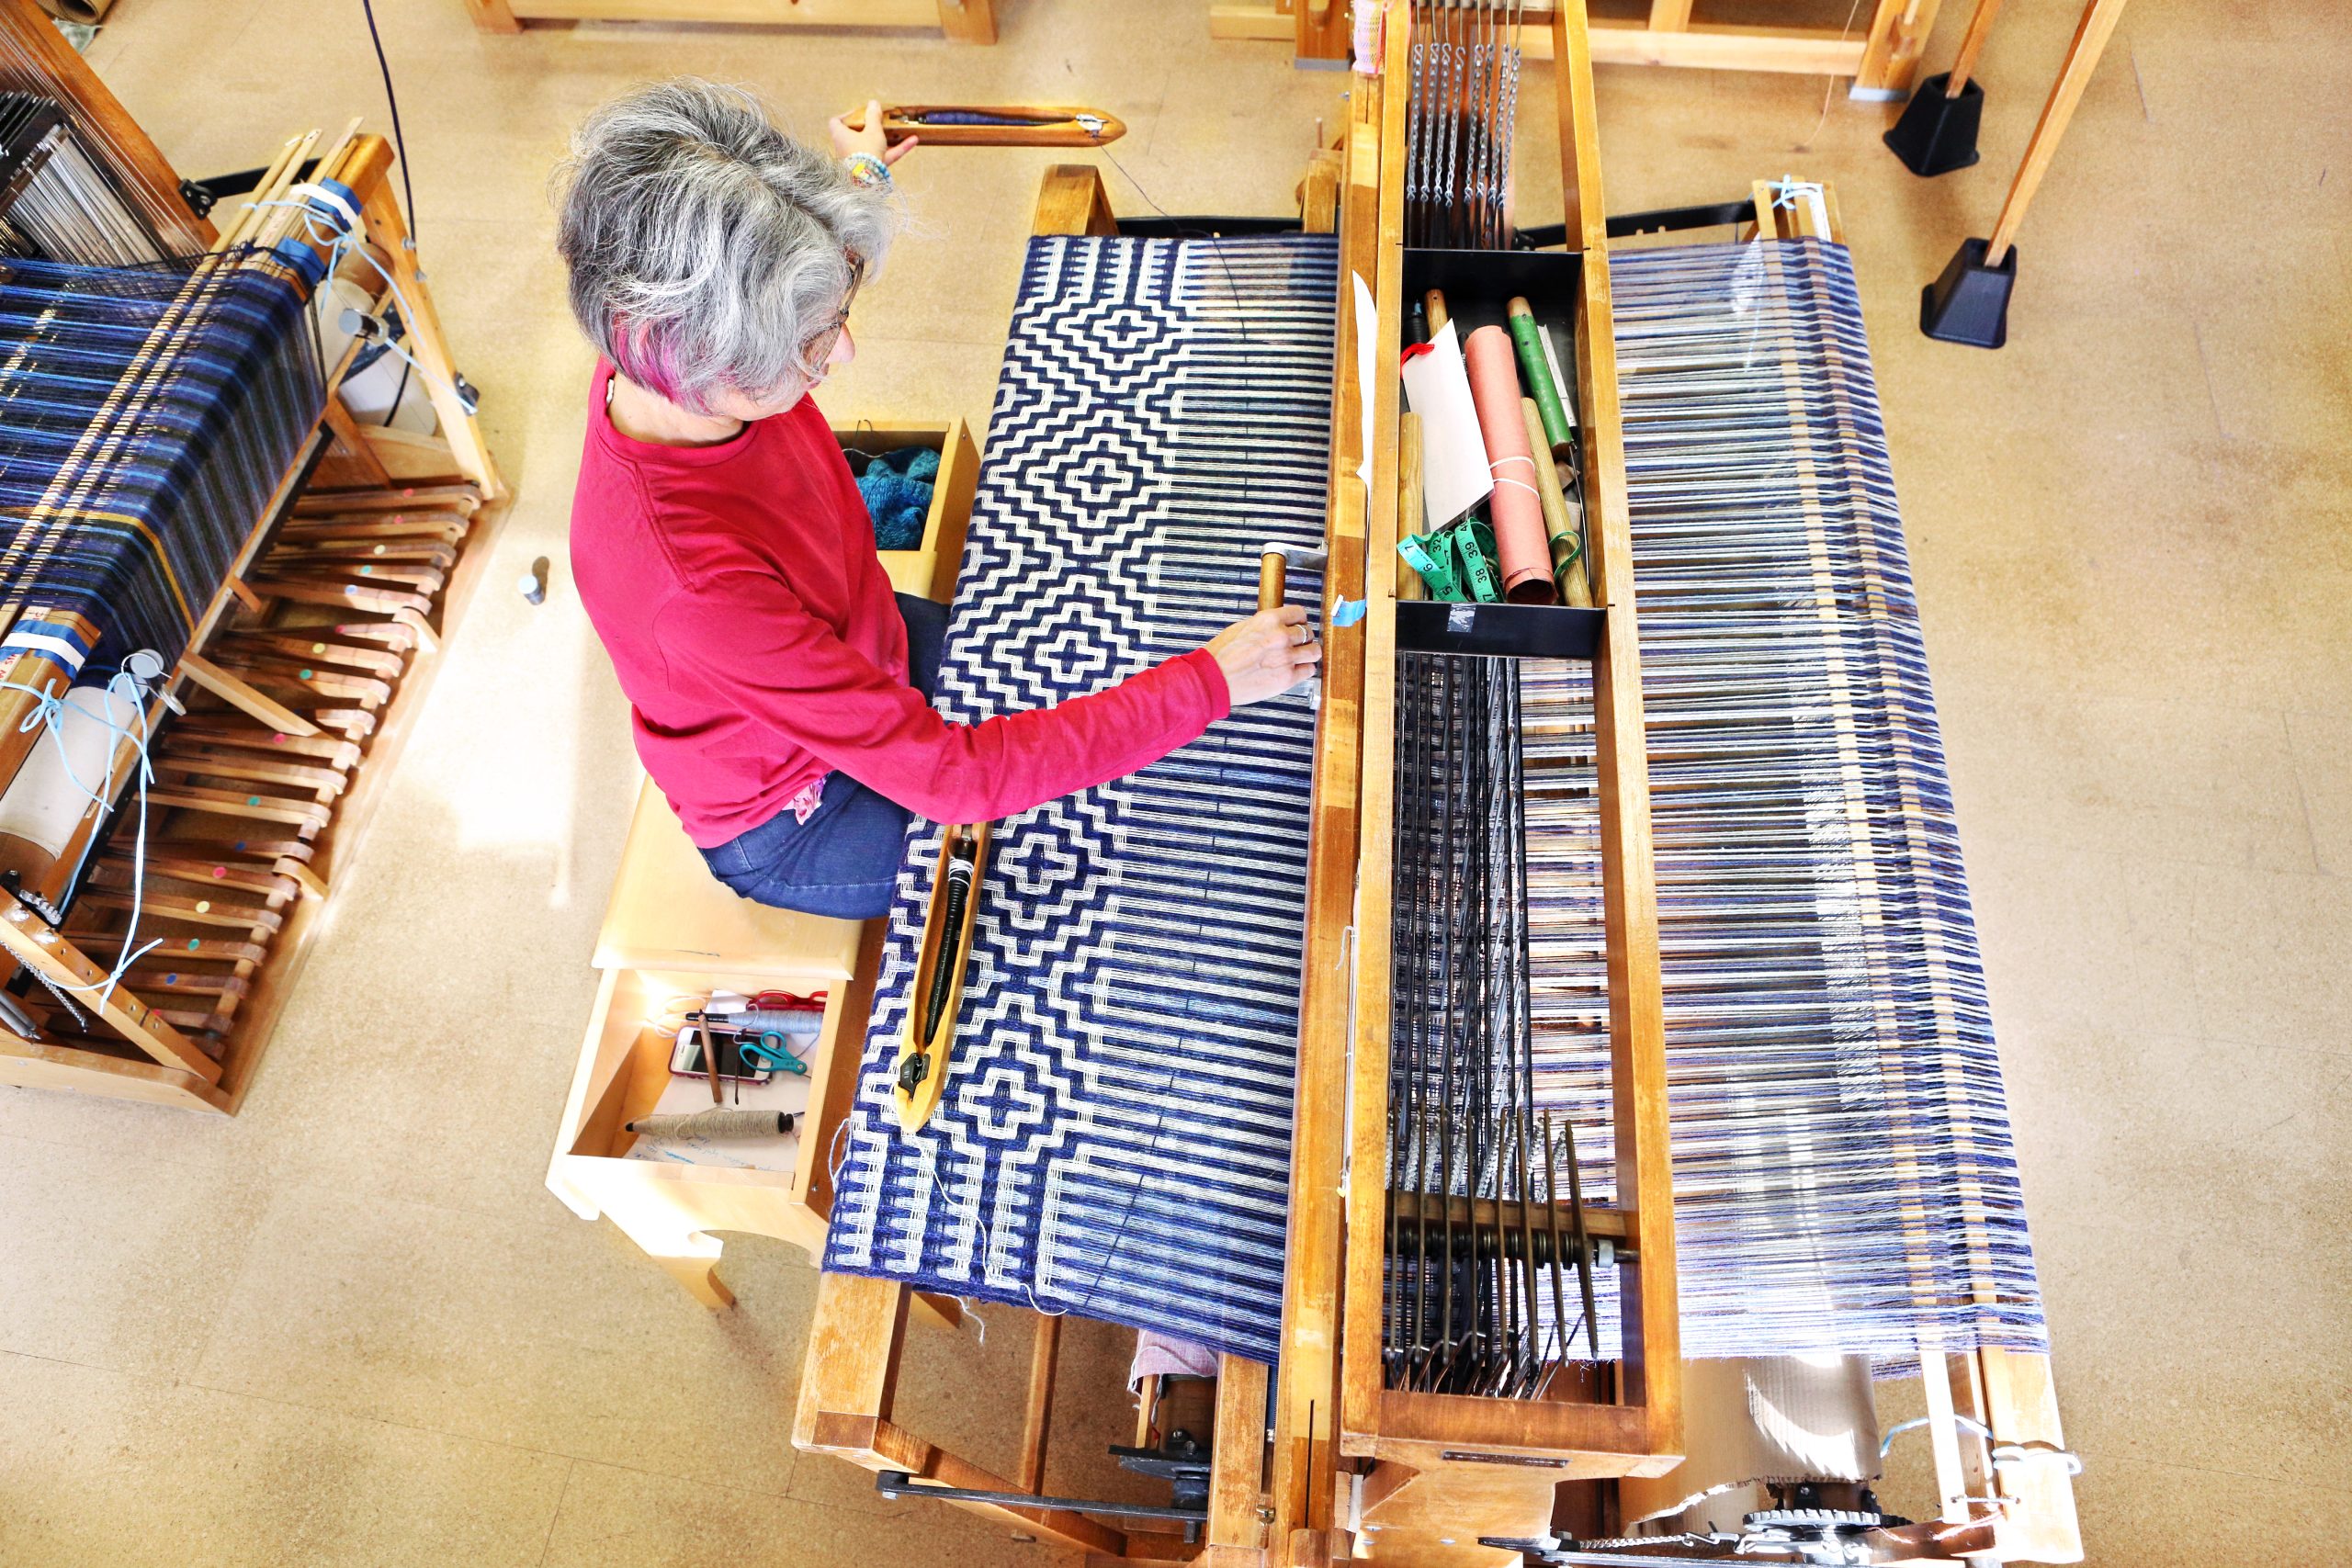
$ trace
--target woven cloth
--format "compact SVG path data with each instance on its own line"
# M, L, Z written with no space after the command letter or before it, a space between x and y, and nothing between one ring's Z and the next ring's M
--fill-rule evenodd
M889 1095L936 854L937 827L915 823L894 907L853 1115L844 1126L825 1267L1152 1328L1221 1350L1272 1359L1279 1331L1305 892L1314 710L1296 694L1242 709L1159 764L1000 823L979 893L975 942L944 1101L924 1129L902 1134ZM1336 276L1335 243L1324 236L1185 240L1041 237L1032 242L1009 340L940 677L939 709L961 722L1045 705L1093 690L1195 647L1253 608L1261 543L1321 544L1325 518ZM1295 573L1293 600L1312 604L1318 584Z
M219 256L136 268L98 268L11 259L0 277L0 592L12 617L0 654L44 660L70 677L92 658L101 669L144 647L173 665L323 406L324 389L300 292L276 263Z

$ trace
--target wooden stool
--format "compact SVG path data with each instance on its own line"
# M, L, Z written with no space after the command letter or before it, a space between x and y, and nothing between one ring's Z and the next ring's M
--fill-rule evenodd
M768 908L745 899L716 879L653 781L647 779L640 789L593 962L598 969L625 968L725 973L735 976L846 981L854 974L861 923Z
M831 1197L827 1155L855 1084L882 924L831 919L767 908L743 899L718 882L650 779L640 790L594 961L604 975L547 1178L549 1189L584 1220L606 1216L697 1299L716 1310L734 1300L714 1271L723 1247L715 1232L740 1231L791 1241L815 1257L821 1249ZM653 1025L679 1001L726 989L747 995L767 988L828 993L821 1031L809 1058L808 1095L790 1169L752 1169L627 1157L638 1141L626 1123L650 1111L671 1083L673 1040Z

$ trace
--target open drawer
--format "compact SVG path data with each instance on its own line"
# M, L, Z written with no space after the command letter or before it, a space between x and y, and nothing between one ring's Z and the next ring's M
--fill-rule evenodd
M878 551L895 590L944 604L952 598L980 467L979 450L962 419L945 422L907 422L883 427L865 423L834 432L845 452L877 455L907 447L922 447L940 452L940 462L922 542L913 549Z
M860 983L820 975L796 985L775 976L614 968L605 970L549 1168L548 1186L584 1220L605 1215L707 1305L727 1305L732 1299L711 1273L722 1249L715 1231L739 1231L789 1240L816 1257L822 1245L831 1192L823 1156L853 1091L870 994ZM640 1140L626 1124L654 1111L669 1090L673 1109L694 1110L709 1104L698 1079L678 1077L671 1070L675 1040L657 1025L680 1005L718 989L748 994L773 989L828 992L820 1027L806 1055L807 1078L787 1076L767 1091L749 1091L741 1103L797 1110L796 1131L778 1139L693 1145Z

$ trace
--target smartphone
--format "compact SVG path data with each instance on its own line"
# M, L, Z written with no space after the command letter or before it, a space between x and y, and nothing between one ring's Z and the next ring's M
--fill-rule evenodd
M698 1029L682 1029L674 1046L671 1066L673 1075L695 1077L708 1077L704 1046L707 1036ZM766 1083L774 1075L772 1070L746 1064L738 1050L734 1036L720 1036L718 1040L718 1063L720 1078L750 1083Z

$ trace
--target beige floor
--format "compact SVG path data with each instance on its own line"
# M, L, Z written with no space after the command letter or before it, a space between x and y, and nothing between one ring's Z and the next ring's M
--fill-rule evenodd
M571 120L635 79L691 71L756 83L807 129L869 90L910 100L1093 100L1128 119L1118 160L1169 210L1278 211L1341 77L1294 71L1273 47L1211 45L1198 0L1007 0L1000 48L954 48L930 39L626 28L479 38L456 0L382 0L415 163L418 231L442 308L521 501L495 563L501 585L542 553L560 563L544 608L498 588L481 601L240 1120L0 1089L0 1564L588 1565L1046 1561L947 1511L883 1506L847 1471L792 1455L786 1430L813 1276L788 1248L741 1239L728 1253L740 1309L707 1314L608 1229L577 1222L540 1185L592 987L585 961L633 785L622 707L560 567L588 359L564 318L545 183ZM1723 198L1790 169L1837 181L1872 325L2009 1078L2093 1561L2132 1566L2330 1557L2352 1486L2351 1251L2352 967L2352 547L2347 530L2352 53L2322 0L2144 0L2128 15L2029 229L2011 347L1995 355L1928 344L1915 331L1916 292L1964 231L1984 232L2070 25L2064 4L2013 7L1992 44L1986 164L1932 185L1905 176L1875 141L1883 112L1825 96L1821 80L1605 70L1600 116L1613 208ZM286 130L380 109L356 6L311 0L121 0L94 58L183 171L255 165ZM834 416L986 415L1041 153L933 152L904 172L920 225L859 310L862 358L826 400ZM933 1344L909 1393L989 1456L986 1409L1015 1397L1023 1349L1010 1331L983 1346ZM1532 67L1524 103L1524 215L1553 208L1549 68ZM1116 1425L1110 1402L1072 1418L1071 1456ZM1080 1360L1107 1366L1116 1337L1079 1335Z

